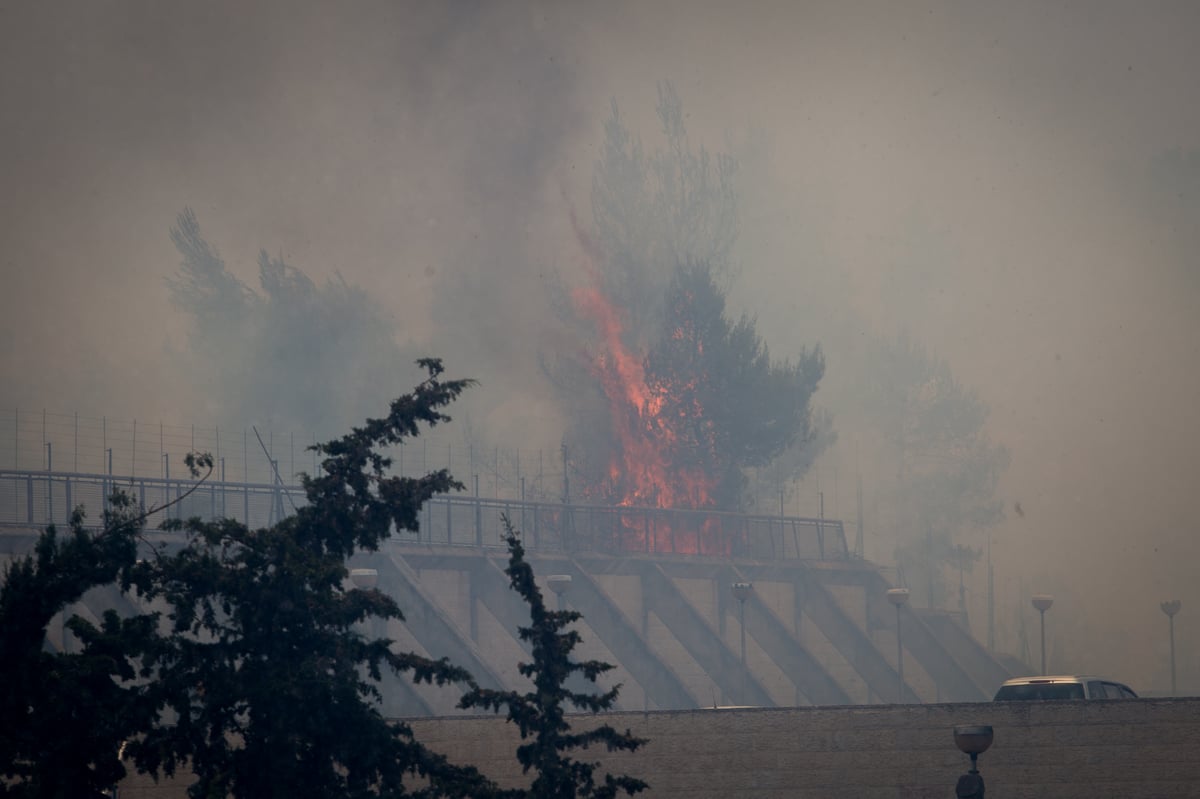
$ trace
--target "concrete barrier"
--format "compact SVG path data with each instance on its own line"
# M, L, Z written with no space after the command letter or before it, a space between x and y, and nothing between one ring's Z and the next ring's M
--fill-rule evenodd
M572 716L576 725L607 723L650 740L636 754L580 753L603 762L615 773L627 773L650 782L649 798L730 799L951 799L958 776L969 768L969 759L954 746L953 727L986 723L994 728L994 745L978 759L990 799L1160 799L1200 796L1200 698L1123 701L1033 702L700 710ZM529 784L513 756L519 739L516 729L499 717L459 717L410 720L418 738L457 762L473 764L508 788ZM185 797L186 779L156 785L139 775L123 783L121 799L172 799Z
M969 760L953 743L954 726L986 723L994 728L994 744L978 761L990 796L1006 799L1131 799L1200 796L1200 698L1124 701L948 704L678 711L608 714L602 721L650 740L633 755L594 753L615 771L638 776L652 785L646 797L837 799L939 799L953 798L955 781L969 768ZM474 763L509 787L525 784L511 755L518 739L512 726L493 718L415 720L413 727L420 739L464 762Z

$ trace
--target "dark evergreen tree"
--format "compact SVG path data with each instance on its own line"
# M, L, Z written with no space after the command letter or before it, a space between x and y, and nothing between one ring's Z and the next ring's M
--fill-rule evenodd
M53 525L39 536L32 554L18 559L6 568L0 594L0 796L34 798L100 797L126 775L119 753L125 740L150 726L156 714L143 682L142 658L154 644L156 620L151 614L120 618L114 610L105 611L99 627L75 614L64 622L63 643L56 652L48 643L48 628L56 614L65 613L91 589L108 585L135 565L142 522L145 517L125 494L113 495L99 531L87 529L82 509L72 513L69 532L61 536ZM76 652L65 652L67 629L77 640Z
M754 319L744 314L734 322L726 313L726 299L707 264L693 263L678 267L670 283L659 335L647 358L647 378L660 388L665 405L659 416L678 420L675 457L680 468L698 470L715 478L713 502L723 509L742 509L746 503L746 469L767 466L795 445L805 451L815 438L810 405L824 371L824 359L820 348L802 350L796 361L772 361L767 345L756 332Z
M569 656L582 639L577 630L565 628L582 617L578 612L549 610L535 581L532 567L524 560L524 549L508 517L503 519L510 556L507 571L511 586L530 607L531 625L519 629L520 638L530 644L532 661L519 664L519 672L533 681L533 690L525 693L484 689L476 686L461 699L460 707L506 710L508 720L518 726L523 742L517 749L517 757L525 773L534 772L531 788L505 791L498 795L515 799L610 799L622 793L633 795L649 787L642 780L625 775L604 774L602 781L597 782L598 763L576 759L572 753L595 746L611 751L636 751L645 741L604 724L575 732L566 717L568 705L595 713L612 708L618 695L619 685L603 693L572 692L565 686L574 673L594 683L599 675L613 668L610 664L593 660L578 663Z
M354 628L369 617L403 618L397 605L382 592L348 588L346 561L355 551L374 551L394 530L413 531L421 505L436 494L462 487L444 470L415 479L392 475L386 449L418 434L419 428L449 421L441 409L458 397L471 381L443 379L439 360L423 360L428 376L414 391L394 401L387 416L370 420L344 437L315 447L324 458L319 476L303 478L308 503L276 526L252 531L235 520L170 522L168 528L186 536L179 552L160 550L133 569L130 582L147 598L166 601L171 630L154 654L150 697L170 712L173 722L156 727L130 747L140 767L170 773L186 765L198 779L188 790L193 797L234 797L238 799L486 795L491 786L473 769L456 767L415 740L410 726L385 720L379 712L377 683L384 668L440 684L470 677L446 661L393 652L387 640L366 637Z

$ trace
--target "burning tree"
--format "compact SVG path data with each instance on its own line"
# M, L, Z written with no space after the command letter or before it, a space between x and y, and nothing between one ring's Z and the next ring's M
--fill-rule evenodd
M755 331L753 319L744 315L734 322L725 313L725 298L706 263L679 265L670 281L658 330L645 354L639 355L625 340L620 311L595 287L576 292L578 312L596 326L600 342L583 356L605 402L606 418L588 420L587 429L604 431L603 446L593 449L593 469L581 471L586 494L606 503L638 507L743 509L747 483L745 469L767 465L791 445L811 439L810 401L824 370L821 349L804 350L796 362L771 360L769 349Z
M769 466L786 452L812 448L815 437L811 401L825 368L821 348L802 349L795 360L773 360L752 316L731 317L726 307L729 258L738 230L735 159L690 146L681 104L671 85L660 85L658 112L667 146L648 154L624 125L616 105L606 128L604 155L597 166L592 195L595 236L577 231L589 260L588 280L562 307L587 340L573 360L559 364L553 376L567 395L572 420L565 437L575 494L594 502L631 507L742 510L748 505L747 469ZM793 477L798 477L812 458L788 458Z

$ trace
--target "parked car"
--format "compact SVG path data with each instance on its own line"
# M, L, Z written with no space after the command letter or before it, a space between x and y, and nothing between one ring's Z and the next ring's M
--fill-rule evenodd
M1036 676L1016 678L1005 681L995 695L994 701L1025 700L1050 700L1135 699L1138 695L1126 685L1104 678L1088 675L1065 675L1063 676Z

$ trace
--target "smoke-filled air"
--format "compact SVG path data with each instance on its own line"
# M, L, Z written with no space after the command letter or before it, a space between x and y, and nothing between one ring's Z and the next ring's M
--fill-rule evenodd
M500 473L528 474L519 491L542 501L840 518L852 547L909 587L915 604L966 612L977 639L1031 662L1038 652L1034 592L1056 596L1046 643L1059 670L1109 674L1152 693L1167 686L1165 600L1183 600L1176 627L1181 688L1200 691L1200 514L1194 501L1200 401L1200 105L1194 101L1200 9L1196 3L932 2L299 3L260 0L250 3L12 3L0 8L0 350L3 468L44 468L51 451L21 431L78 417L153 429L199 427L312 443L379 413L418 377L417 358L441 357L451 375L479 380L427 446L466 483L487 459L493 475L468 490L516 493ZM634 550L671 535L677 552L736 554L738 540L627 522L622 539Z

